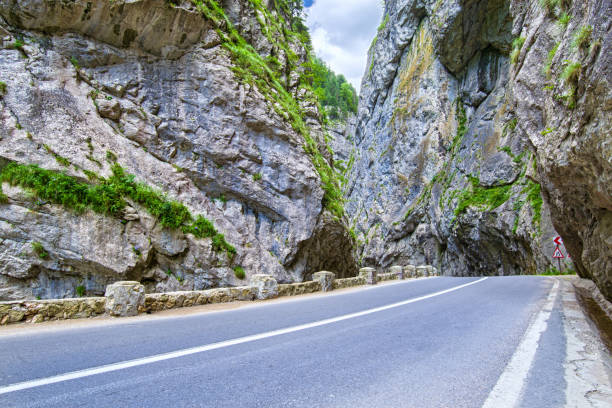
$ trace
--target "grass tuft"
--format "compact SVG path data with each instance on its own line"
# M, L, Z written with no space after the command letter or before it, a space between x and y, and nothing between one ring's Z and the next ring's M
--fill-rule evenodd
M143 183L135 181L135 176L127 173L119 164L112 165L112 176L108 179L92 174L97 184L90 184L78 181L75 177L59 172L43 169L34 165L25 165L10 163L0 173L0 183L5 182L31 190L41 199L61 205L78 213L82 213L88 209L100 214L121 218L123 211L127 204L125 200L127 198L145 207L149 213L157 218L163 227L182 230L199 238L213 238L213 250L226 252L231 259L236 252L235 248L228 243L223 235L217 231L212 223L201 215L194 217L185 205L169 198L164 194Z
M246 274L243 268L244 267L238 266L233 267L234 273L237 279L243 280L246 278Z
M512 51L510 55L510 59L512 64L517 64L521 49L524 44L526 40L524 37L518 37L513 40L512 45Z
M40 242L35 241L31 244L34 251L38 256L39 258L44 260L48 259L49 255Z
M572 43L572 47L576 49L579 48L584 49L589 45L592 32L593 29L591 25L587 25L581 27L574 36Z

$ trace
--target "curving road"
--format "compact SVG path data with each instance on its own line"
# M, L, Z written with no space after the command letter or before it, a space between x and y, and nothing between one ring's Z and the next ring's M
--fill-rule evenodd
M83 327L60 325L51 330L0 331L0 406L5 407L266 407L487 407L519 406L532 408L568 405L568 385L565 365L567 345L559 280L539 277L443 278L404 281L322 296L295 298L222 311L175 317L131 318L112 325L104 321Z

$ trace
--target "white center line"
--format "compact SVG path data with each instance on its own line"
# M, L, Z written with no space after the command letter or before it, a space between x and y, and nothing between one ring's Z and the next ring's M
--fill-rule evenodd
M559 281L556 280L542 308L537 315L534 321L530 325L507 366L504 371L500 376L495 386L490 393L482 408L506 408L515 407L518 403L522 393L523 388L536 353L541 335L547 329L547 322L551 314L558 291Z
M66 381L120 370L144 365L227 347L291 333L322 326L379 312L399 307L452 292L486 280L486 276L478 280L426 295L375 308L309 323L277 330L267 332L219 342L152 356L120 362L39 379L27 381L0 387L0 395L8 393Z

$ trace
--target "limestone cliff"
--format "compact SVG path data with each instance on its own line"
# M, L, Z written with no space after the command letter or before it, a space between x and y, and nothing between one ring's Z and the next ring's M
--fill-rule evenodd
M243 274L270 273L282 282L299 281L316 270L329 269L347 277L357 270L351 254L353 243L344 224L336 171L328 154L317 103L302 82L302 67L307 57L304 40L292 29L291 14L284 1L211 0L201 1L128 0L105 1L0 0L0 169L4 169L0 205L0 300L101 294L109 282L126 279L143 281L149 292L240 285Z
M612 182L610 16L612 12L610 0L564 1L452 0L386 0L385 15L370 49L368 66L363 79L355 137L357 154L349 185L347 212L359 241L358 254L362 264L386 266L396 263L432 263L447 275L536 273L551 267L555 229L563 238L579 275L594 279L608 298L612 299Z

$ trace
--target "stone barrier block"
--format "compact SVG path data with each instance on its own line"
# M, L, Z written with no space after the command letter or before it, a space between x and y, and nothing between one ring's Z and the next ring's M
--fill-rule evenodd
M319 282L321 287L321 291L325 292L333 290L333 282L335 278L335 274L331 272L327 271L321 271L313 274L313 281Z
M377 273L376 269L369 267L364 267L366 268L361 268L359 273L361 277L365 278L366 284L370 285L374 285L377 284Z
M434 270L433 266L429 265L427 265L427 268L428 276L435 276L434 271Z
M437 268L433 267L433 276L440 276L440 274Z
M396 275L398 277L396 278L402 280L405 278L404 274L404 270L402 266L391 266L389 272Z
M416 276L419 277L424 277L428 276L428 270L426 265L416 266Z
M105 294L105 311L112 316L122 317L127 316L133 316L137 315L140 308L144 307L145 295L144 286L138 282L134 281L120 281L107 286Z
M404 273L407 278L412 278L416 277L416 269L414 265L406 265L404 268Z
M251 276L250 281L250 285L254 287L255 293L255 297L261 300L274 298L278 296L278 284L276 280L270 275L264 274L256 274Z

